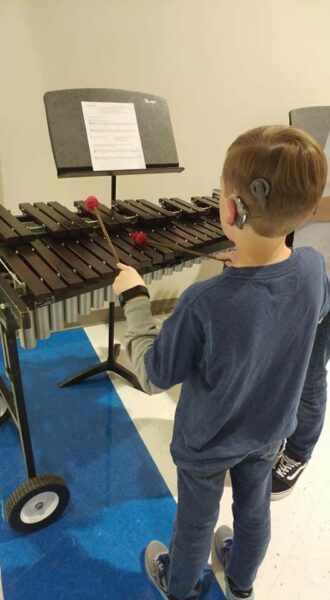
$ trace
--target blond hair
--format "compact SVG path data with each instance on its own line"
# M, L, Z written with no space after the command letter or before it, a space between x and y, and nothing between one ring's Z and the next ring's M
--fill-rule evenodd
M326 183L327 173L327 161L322 149L315 139L304 131L288 126L265 126L252 129L241 135L232 143L227 152L222 173L226 195L233 194L239 196L248 209L248 222L256 233L265 237L275 237L288 234L302 224L317 207ZM253 191L253 182L261 179L267 182L267 197L264 203L260 203Z

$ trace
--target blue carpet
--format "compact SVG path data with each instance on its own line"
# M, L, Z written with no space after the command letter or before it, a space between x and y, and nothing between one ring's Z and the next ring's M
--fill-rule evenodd
M20 350L21 368L33 447L38 475L51 473L62 476L70 489L71 499L69 506L60 518L50 526L28 535L21 535L13 531L3 519L4 503L17 486L25 482L27 477L17 429L11 420L2 425L0 431L1 460L0 465L0 497L2 512L0 527L0 561L5 600L155 600L159 596L146 578L142 562L143 549L150 539L159 539L168 544L176 508L175 502L107 376L101 375L67 388L59 388L58 383L72 374L96 363L98 359L83 329L54 334L31 350ZM205 569L202 596L205 600L222 600L224 596L209 570ZM5 382L3 361L1 356L0 370Z

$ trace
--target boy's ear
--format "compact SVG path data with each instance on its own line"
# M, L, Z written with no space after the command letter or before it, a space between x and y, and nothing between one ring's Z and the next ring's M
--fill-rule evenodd
M236 205L234 201L233 197L230 197L226 200L227 204L228 216L225 222L229 225L234 226L236 221L237 213Z

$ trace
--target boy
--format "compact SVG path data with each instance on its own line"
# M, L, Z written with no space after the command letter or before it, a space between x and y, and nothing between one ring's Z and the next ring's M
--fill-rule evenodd
M326 179L327 166L323 151L310 136L291 127L259 127L239 136L228 150L223 167L220 215L225 234L235 243L236 249L230 266L222 274L188 288L158 334L152 319L147 287L134 268L119 264L121 270L113 286L125 311L127 322L127 349L143 389L151 394L183 382L175 417L171 453L178 470L178 502L177 515L169 550L160 542L150 542L145 553L145 564L149 577L163 598L174 600L198 599L200 590L199 577L208 558L224 485L225 472L230 469L233 492L234 533L227 527L220 527L214 537L216 551L225 569L227 599L254 598L253 581L266 552L270 537L270 499L272 466L281 441L292 433L296 425L296 413L318 323L330 309L330 283L326 277L323 258L312 247L291 251L285 244L285 236L304 222L316 210Z
M272 477L272 500L282 499L291 492L308 464L323 427L326 409L327 395L327 366L330 356L330 312L318 326L311 357L297 415L298 421L296 429L282 446L280 454L273 468ZM296 232L294 238L294 247L309 245L317 248L324 256L328 275L330 275L330 180L328 172L328 181L316 213L304 227ZM329 135L324 150L329 166L330 160L330 133Z

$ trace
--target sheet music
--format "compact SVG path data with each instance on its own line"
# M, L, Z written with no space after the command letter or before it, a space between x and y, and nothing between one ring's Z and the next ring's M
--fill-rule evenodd
M81 101L82 108L90 151L93 171L132 170L146 168L141 141L136 116L134 103L108 102L87 102Z

